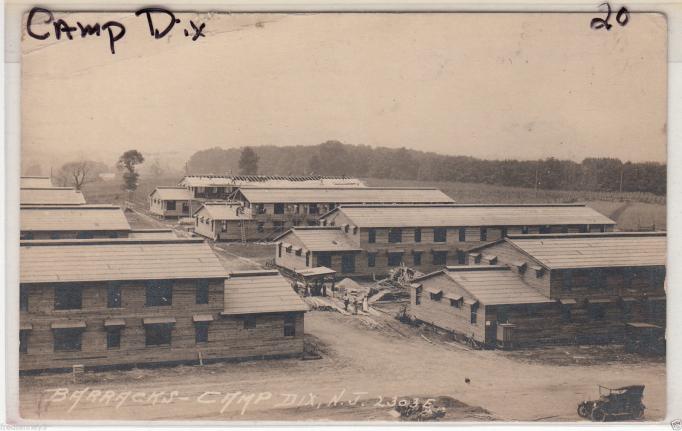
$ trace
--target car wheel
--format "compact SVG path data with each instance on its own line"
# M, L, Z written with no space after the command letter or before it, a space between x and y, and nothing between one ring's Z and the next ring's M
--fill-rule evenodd
M606 414L601 408L597 408L592 411L591 416L592 421L599 422L604 422L606 419Z
M580 417L585 418L589 417L590 413L589 409L588 404L583 402L584 403L580 403L577 409L577 412Z

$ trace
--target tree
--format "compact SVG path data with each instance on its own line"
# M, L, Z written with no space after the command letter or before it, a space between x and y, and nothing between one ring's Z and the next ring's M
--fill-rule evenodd
M245 175L254 175L258 173L258 164L259 158L255 152L252 148L247 146L242 149L241 155L239 161L239 166L240 174Z
M104 164L82 159L81 161L68 162L63 165L55 175L55 178L58 184L63 187L70 186L80 190L85 184L95 182L99 180L99 174L108 170Z
M132 191L137 190L139 175L136 171L136 165L142 164L145 161L143 156L138 150L128 150L119 157L117 164L118 171L123 171L123 178L124 182L122 186L122 190Z

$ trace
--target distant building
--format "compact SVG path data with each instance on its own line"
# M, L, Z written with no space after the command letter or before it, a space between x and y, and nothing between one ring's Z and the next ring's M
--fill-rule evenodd
M32 187L30 188L21 188L20 193L20 203L23 205L82 205L86 203L82 193L70 187L50 187L42 188Z
M194 231L195 233L215 241L221 240L236 241L255 237L257 235L256 228L256 222L252 218L250 209L246 208L239 202L217 201L219 202L204 202L195 212L193 216L195 224Z
M195 201L193 209L193 197L191 192L185 188L177 187L165 187L159 186L149 194L149 206L151 214L164 218L168 217L172 218L191 217L193 212L201 204Z
M484 344L508 347L553 343L623 342L626 326L644 324L664 329L666 324L665 264L666 254L666 238L664 233L597 233L588 234L516 235L476 248L468 254L469 266L449 267L413 280L409 313L417 319Z
M22 241L20 248L20 371L51 369L70 369L74 364L89 367L165 363L192 363L222 360L299 356L303 354L303 313L307 308L288 283L276 272L235 273L230 278L211 248L200 240L175 239L161 240L118 239L93 239L89 240Z
M123 212L120 207L109 205L60 205L40 206L22 205L20 211L20 229L21 239L55 239L120 238L129 236L131 228Z
M364 187L365 183L356 178L341 176L304 175L300 176L261 175L190 175L185 177L180 181L179 186L190 190L194 198L211 200L220 199L229 200L237 189L241 187L264 187L268 188L279 187Z
M51 178L46 176L20 176L20 188L50 188L54 187Z
M312 226L318 225L320 216L340 205L353 204L398 204L415 203L424 204L453 203L452 199L439 190L432 188L355 187L320 187L306 188L302 187L288 188L279 187L275 188L265 188L245 187L237 190L234 194L234 199L242 202L246 208L250 209L252 216L256 223L256 230L258 237L252 239L271 238L293 226L307 225Z

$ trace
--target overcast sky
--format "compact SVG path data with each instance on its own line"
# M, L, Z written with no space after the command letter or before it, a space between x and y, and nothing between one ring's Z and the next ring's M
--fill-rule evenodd
M595 14L327 14L293 15L259 14L209 15L178 14L181 21L169 36L157 41L150 36L145 18L119 12L110 14L59 15L72 25L117 20L127 27L112 56L106 37L55 41L53 27L34 26L35 33L52 32L45 42L24 36L22 99L24 156L29 157L79 154L108 161L129 148L180 160L199 149L251 145L314 145L333 138L349 144L410 148L486 158L525 158L554 157L578 160L591 156L612 156L635 161L666 161L666 21L660 14L633 15L625 28L615 24L610 32L590 30L589 21ZM190 20L206 23L205 36L195 42L181 34Z

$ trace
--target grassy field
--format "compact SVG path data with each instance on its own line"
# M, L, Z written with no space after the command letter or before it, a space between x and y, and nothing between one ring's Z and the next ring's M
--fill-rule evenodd
M537 190L525 188L469 183L419 181L380 179L365 179L368 186L429 187L438 188L459 203L572 203L579 202L584 203L616 221L620 230L629 231L644 229L666 229L666 211L665 198L649 194L637 193L590 192L553 190Z
M437 182L406 180L378 179L369 178L365 180L369 186L436 187L459 203L562 203L583 202L617 222L620 230L628 231L655 229L666 229L666 206L664 197L641 193L618 193L542 190L481 184L448 182ZM127 193L120 189L120 180L87 184L82 190L88 203L106 203L121 204L129 198ZM158 185L170 186L175 185L181 179L174 177L154 179L142 179L137 191L130 196L131 200L146 207L148 194Z

